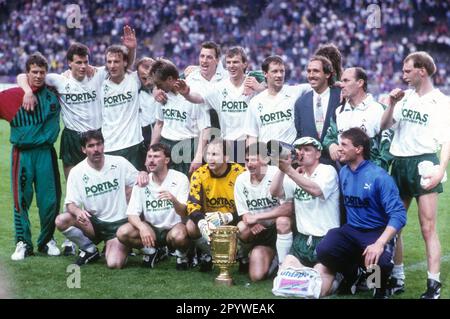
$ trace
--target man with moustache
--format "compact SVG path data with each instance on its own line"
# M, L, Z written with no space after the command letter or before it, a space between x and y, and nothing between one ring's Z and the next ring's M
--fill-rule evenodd
M127 211L128 223L118 228L117 235L119 241L130 248L140 248L143 253L143 262L146 267L153 268L157 262L166 256L166 246L170 249L175 251L177 257L176 270L186 270L188 266L187 252L190 242L184 222L186 215L186 205L189 189L189 181L186 175L168 168L170 160L170 150L168 146L160 143L151 145L147 153L146 165L149 176L149 184L144 187L134 185Z
M148 175L143 171L141 175L123 156L104 155L104 139L102 133L95 129L82 134L81 139L83 152L87 155L85 159L74 167L69 174L65 202L65 212L56 218L56 226L61 233L80 248L80 254L75 263L80 266L97 260L100 256L96 244L105 241L105 257L108 268L119 269L125 265L129 250L117 239L116 234L118 228L127 222L126 212L127 208L127 201L132 188L137 181L142 186L141 180L148 181Z

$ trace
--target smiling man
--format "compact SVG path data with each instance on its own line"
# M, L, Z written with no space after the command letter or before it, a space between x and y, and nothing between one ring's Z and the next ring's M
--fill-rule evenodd
M378 264L380 271L379 284L374 291L374 298L385 299L389 298L388 280L391 274L393 267L392 259L395 245L395 235L406 225L406 211L401 201L398 189L394 181L387 172L370 161L370 141L368 135L359 128L352 128L342 133L339 147L340 161L346 164L340 171L339 176L340 188L344 199L344 203L347 213L347 221L342 227L331 229L320 242L316 249L318 261L325 266L325 273L341 272L344 277L338 292L342 294L355 294L355 285L361 273L359 267L368 268Z
M62 74L50 73L46 75L45 80L46 84L55 88L57 92L61 105L61 114L64 126L61 136L60 151L59 156L63 163L64 173L66 180L72 167L79 163L85 158L85 154L81 150L80 137L81 133L91 130L97 130L101 128L102 122L102 113L100 99L100 86L107 76L107 72L104 67L93 67L89 64L90 52L89 48L83 44L75 42L68 49L66 55L67 63L69 70ZM31 89L27 83L24 73L17 76L17 83L25 90L24 103L24 107L29 110L33 109L35 103ZM134 53L136 46L136 39L133 31L129 26L125 26L123 30L123 44L131 51L129 64L134 62Z
M26 62L26 72L27 81L37 101L34 111L28 112L22 107L22 100L25 93L21 88L13 88L0 92L0 118L6 119L11 125L10 138L12 149L11 187L13 194L13 205L16 248L10 259L17 261L33 254L33 246L28 211L31 205L33 197L33 186L36 194L41 226L41 232L37 242L39 251L51 255L59 255L60 251L56 246L53 236L55 228L55 219L59 211L61 190L56 153L53 145L59 135L59 123L60 105L56 95L45 86L45 78L48 68L47 60L38 52L29 56Z
M144 149L142 132L139 117L139 110L140 106L139 97L139 90L142 85L136 72L131 73L127 72L129 57L131 53L125 46L113 45L107 48L105 55L108 78L102 83L100 91L100 100L102 107L103 117L102 130L105 140L105 153L112 155L123 156L139 170L144 170L145 151Z
M198 91L194 91L183 81L179 81L180 92L186 99L193 103L207 103L202 105L208 106L217 112L220 126L220 133L221 137L230 143L232 153L229 154L232 161L243 164L245 161L245 142L246 136L243 132L244 124L249 102L256 93L265 87L259 85L255 78L246 74L248 63L247 57L242 47L232 47L225 53L225 62L229 77L211 85L209 90L202 89Z
M291 144L293 143L297 135L294 120L294 108L295 102L298 98L311 89L310 84L301 84L293 86L285 85L285 64L281 57L277 56L270 56L263 61L262 67L267 83L267 89L263 91L251 99L246 116L244 132L248 135L248 145L260 141L265 143L271 140L276 140Z
M335 111L340 103L340 88L334 86L335 71L330 60L322 56L313 56L309 61L307 68L307 79L313 90L305 94L296 101L295 106L295 125L297 132L297 138L309 136L321 141L322 143L332 119L335 121ZM335 162L331 160L328 150L322 150L321 162L325 164L335 165Z

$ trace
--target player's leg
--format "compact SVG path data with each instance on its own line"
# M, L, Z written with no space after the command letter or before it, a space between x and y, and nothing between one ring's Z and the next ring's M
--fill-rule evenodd
M11 187L13 195L13 207L15 234L16 249L10 258L13 260L22 260L26 257L33 254L33 246L31 234L30 222L28 212L33 196L33 189L32 185L34 176L34 172L32 169L32 159L28 151L22 151L13 146L11 157Z
M254 247L250 253L249 262L249 276L252 282L259 281L265 279L269 271L270 266L275 255L275 251L273 248L266 246L259 245Z
M211 271L213 266L212 261L211 252L211 248L207 241L201 236L200 231L198 227L192 220L187 220L186 227L189 238L194 241L197 251L198 256L199 254L199 271L204 272Z
M126 246L121 243L116 237L106 241L105 260L106 258L107 267L113 269L119 269L123 268L126 262L130 249Z
M292 225L292 219L289 217L278 217L276 220L277 237L276 244L276 249L278 257L279 264L281 265L284 259L288 253L292 245L293 240Z
M185 224L181 223L177 223L167 234L166 240L168 245L176 250L176 254L177 258L176 263L176 270L187 270L188 266L188 260L187 253L191 243Z
M440 297L440 290L441 286L440 281L440 269L441 247L436 228L437 216L437 211L438 193L428 193L430 194L425 194L418 197L418 212L422 235L425 241L425 245L426 249L428 270L427 283L427 292L420 297L424 298L429 298L436 299Z
M239 262L239 272L244 274L248 273L249 269L249 259L248 257L253 245L252 243L255 237L251 232L250 227L241 220L237 225L239 229L238 238L238 247L237 258Z
M99 259L100 255L98 249L93 241L96 241L95 231L91 220L87 220L85 224L82 224L76 220L75 216L67 212L58 215L55 221L56 227L67 239L67 240L76 244L79 248L79 255L75 263L80 266Z
M405 277L403 259L403 253L404 249L403 242L402 231L399 231L396 236L396 244L394 254L394 266L391 277L389 285L392 293L397 294L404 292L404 285ZM406 210L408 211L411 203L412 197L407 198L403 199L403 203Z
M55 220L59 213L61 197L61 189L60 178L57 160L57 156L54 148L49 149L43 149L35 150L35 185L37 204L39 211L41 230L38 240L38 251L45 252L50 255L59 255L60 253L53 239L55 228Z
M314 266L314 269L318 271L320 274L322 281L322 283L320 297L329 296L327 295L333 294L332 293L334 289L333 285L335 282L335 273L331 271L331 270L320 263L319 263Z
M353 228L346 224L341 227L329 230L325 236L316 247L317 257L318 261L332 272L339 272L343 274L344 278L339 289L339 293L344 294L354 294L356 291L356 284L359 279L359 275L358 268L362 253L363 252L357 242L357 231Z
M120 242L126 246L130 248L142 248L143 246L139 231L139 230L130 223L127 223L123 225L117 230L117 237Z

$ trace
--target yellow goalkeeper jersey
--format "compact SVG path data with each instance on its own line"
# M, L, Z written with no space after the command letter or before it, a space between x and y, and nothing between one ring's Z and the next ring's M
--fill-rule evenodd
M214 211L235 213L236 209L234 197L234 187L237 176L246 170L241 165L234 163L228 163L227 171L220 176L215 176L209 169L207 164L202 166L192 174L191 179L190 190L187 205L187 210L189 215L195 212L200 212L205 213Z

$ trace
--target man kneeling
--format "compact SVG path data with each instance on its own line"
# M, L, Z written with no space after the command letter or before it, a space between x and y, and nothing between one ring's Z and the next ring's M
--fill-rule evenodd
M105 255L108 268L122 268L125 264L129 249L116 239L116 232L119 227L127 222L126 214L127 206L127 195L138 179L146 180L146 176L140 175L133 165L124 158L120 156L104 155L104 139L102 133L96 130L92 130L81 134L82 151L88 156L70 171L67 182L67 189L65 201L66 212L58 216L56 220L56 226L63 235L80 247L80 253L76 264L80 266L98 259L100 255L95 244L105 241Z
M187 233L186 227L182 220L186 217L186 205L189 189L189 182L187 177L182 173L168 168L170 160L170 150L167 145L159 143L151 145L148 151L145 164L149 175L149 184L145 187L140 187L136 185L133 189L127 212L129 222L118 229L117 235L121 243L131 248L142 248L144 266L153 268L157 262L167 256L166 246L172 249L176 249L177 260L176 269L185 271L188 267L188 261L186 255L190 243Z
M242 254L239 269L241 272L245 271L244 265L247 265L249 272L249 276L252 281L258 281L270 276L277 268L278 264L278 260L276 257L276 249L277 231L276 222L279 217L283 216L287 218L291 218L293 206L291 201L281 203L277 197L273 197L270 193L270 186L274 176L278 171L277 167L268 165L267 148L264 143L259 142L249 145L246 149L246 154L245 158L247 170L237 177L234 192L237 211L242 220L238 223ZM249 257L247 259L248 250L251 249Z

